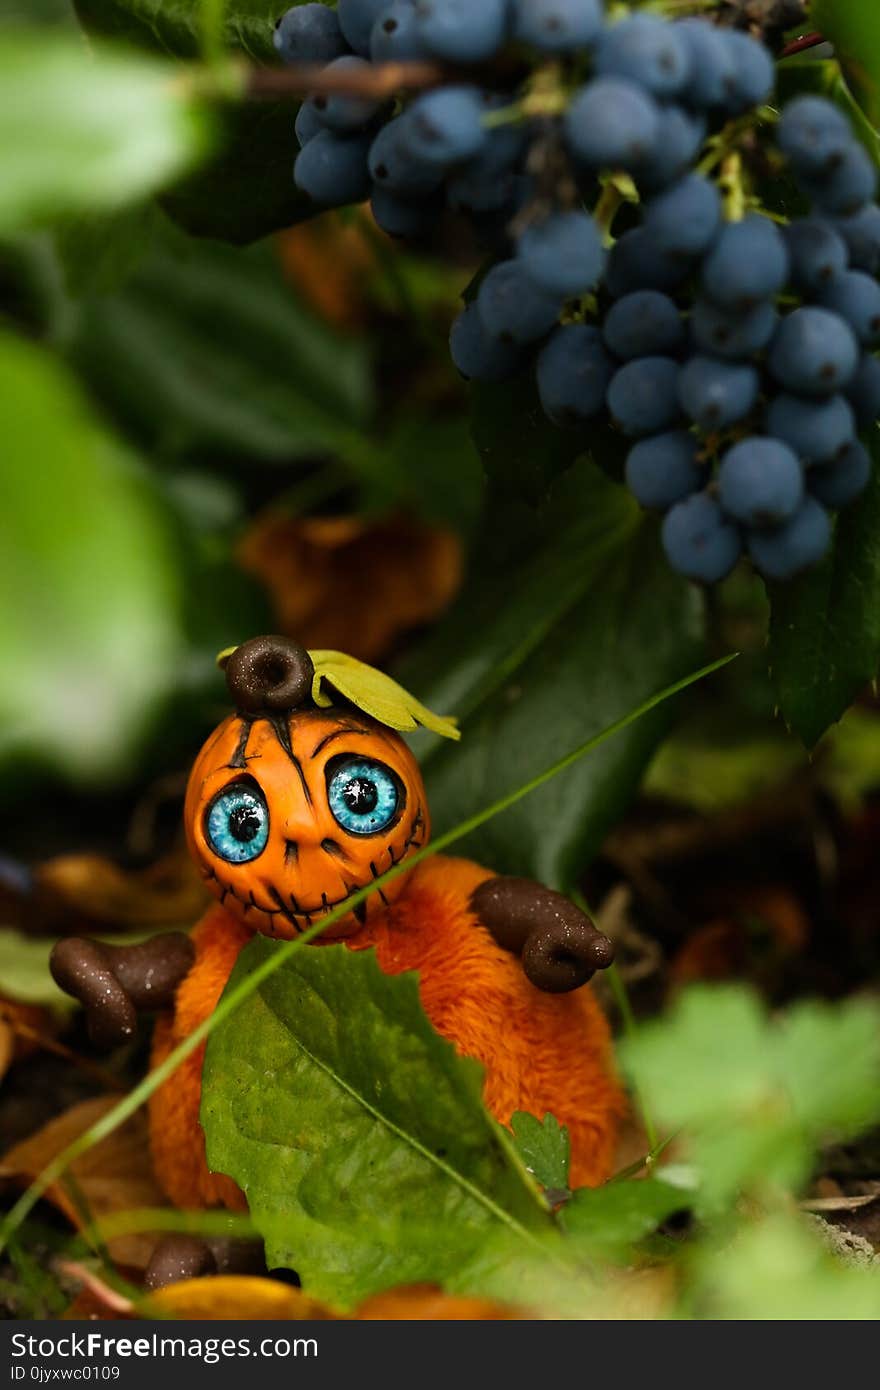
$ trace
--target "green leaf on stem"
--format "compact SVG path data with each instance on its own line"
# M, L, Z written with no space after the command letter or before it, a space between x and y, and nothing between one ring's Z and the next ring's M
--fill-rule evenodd
M811 24L831 42L853 94L875 127L880 126L880 10L876 5L860 0L812 0L810 15Z
M376 1290L425 1279L443 1283L498 1229L514 1232L528 1248L552 1228L550 1218L507 1136L482 1106L481 1068L436 1034L422 1011L415 974L387 977L371 952L355 952L339 945L297 952L260 986L246 1009L236 1010L209 1039L203 1076L202 1113L210 1168L229 1174L246 1190L253 1220L266 1241L268 1265L296 1268L308 1292L348 1306ZM242 954L226 989L232 990L279 945L257 936Z
M538 1183L546 1189L567 1190L570 1156L570 1139L567 1127L563 1125L550 1113L545 1114L542 1121L527 1112L518 1111L511 1118L510 1122L518 1152L523 1161Z
M87 47L79 35L35 30L0 30L0 233L6 234L81 213L115 210L169 184L204 154L209 143L205 114L177 68L142 55L101 46Z

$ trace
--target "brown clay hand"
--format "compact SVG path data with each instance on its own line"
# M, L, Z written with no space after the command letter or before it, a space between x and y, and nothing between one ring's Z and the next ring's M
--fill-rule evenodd
M176 932L161 934L147 941L129 946L113 946L84 938L72 937L59 941L51 953L50 968L56 983L85 1006L90 1038L99 1047L111 1049L134 1035L138 1011L157 1009L171 1004L178 984L188 972L194 960L194 949L188 936Z
M529 879L512 877L497 877L484 882L472 895L471 908L502 948L520 955L526 976L540 990L553 993L570 991L584 985L597 970L607 968L614 960L614 946L568 898Z

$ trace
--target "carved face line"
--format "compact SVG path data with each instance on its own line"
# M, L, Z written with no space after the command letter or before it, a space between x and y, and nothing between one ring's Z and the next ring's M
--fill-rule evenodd
M236 891L235 884L220 876L216 870L208 866L202 866L202 875L206 882L217 885L220 904L224 906L230 895L239 906L245 921L251 913L268 921L268 935L277 935L274 919L280 915L293 926L298 935L311 927L315 918L327 915L369 884L365 883L346 884L347 891L337 899L331 901L325 892L320 905L303 907L293 893L289 894L290 907L274 884L263 885L277 905L274 909L257 901L251 889L247 898ZM419 849L424 842L425 817L421 805L416 810L406 840L397 855L392 844L387 845L382 853L390 862L381 868L381 860L369 862L373 881L399 863L411 849ZM352 913L361 926L365 923L367 916L367 900L354 906ZM376 893L386 907L391 902L380 887Z
M229 717L207 742L190 777L185 814L189 847L212 893L247 927L278 938L295 936L335 909L343 915L326 930L327 937L350 934L404 892L406 875L393 879L352 909L347 901L428 841L431 821L419 768L405 742L393 731L364 716L354 721L346 710L295 712L281 730L277 719Z

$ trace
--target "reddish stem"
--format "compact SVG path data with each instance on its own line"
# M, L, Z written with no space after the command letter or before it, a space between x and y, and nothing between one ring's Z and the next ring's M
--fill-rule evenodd
M782 49L780 56L781 60L806 50L818 46L826 41L825 36L818 32L812 32L793 40Z

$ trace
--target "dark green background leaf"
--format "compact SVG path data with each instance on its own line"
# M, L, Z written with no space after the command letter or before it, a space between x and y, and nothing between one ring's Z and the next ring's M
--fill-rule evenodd
M353 437L356 446L372 402L365 341L343 338L301 306L283 276L276 256L268 244L242 253L218 244L191 242L174 235L167 244L160 241L118 293L91 299L84 307L70 347L72 358L102 400L149 445L173 454L196 452L281 461L323 452L345 452Z
M463 720L461 744L452 749L422 739L423 759L436 829L443 829L517 786L700 662L703 604L698 591L672 574L660 550L655 521L646 518L623 489L608 481L595 466L583 460L558 479L542 509L499 508L469 584L454 611L403 666L402 680L432 707L457 714ZM673 712L668 705L642 719L577 765L463 842L462 851L502 872L529 874L558 887L570 889L631 795Z
M875 126L880 126L880 8L870 0L811 0L811 23L833 44L853 93Z
M875 432L872 442L874 475L867 491L857 503L842 512L837 522L832 549L821 565L791 583L772 585L769 657L771 673L783 718L808 747L814 745L831 723L839 719L864 686L876 676L880 659L880 436Z
M550 1231L550 1219L505 1134L481 1105L481 1069L434 1033L421 1008L415 975L386 976L371 951L353 952L339 945L304 949L294 954L210 1037L204 1070L202 1112L211 1168L230 1174L247 1191L251 1213L267 1244L268 1264L296 1268L309 1292L347 1306L374 1291L417 1280L446 1281L498 1230L519 1230L522 1244L531 1249L529 1234ZM278 945L258 936L242 954L227 988L231 989Z
M163 206L179 225L194 235L216 238L238 244L251 242L314 214L315 206L294 187L292 172L298 146L294 134L295 100L241 102L220 112L219 155L164 195ZM77 12L88 31L122 38L146 48L190 59L199 53L201 0L77 0ZM225 7L224 35L227 46L258 63L278 64L272 41L274 21L287 6L266 0L231 0Z

